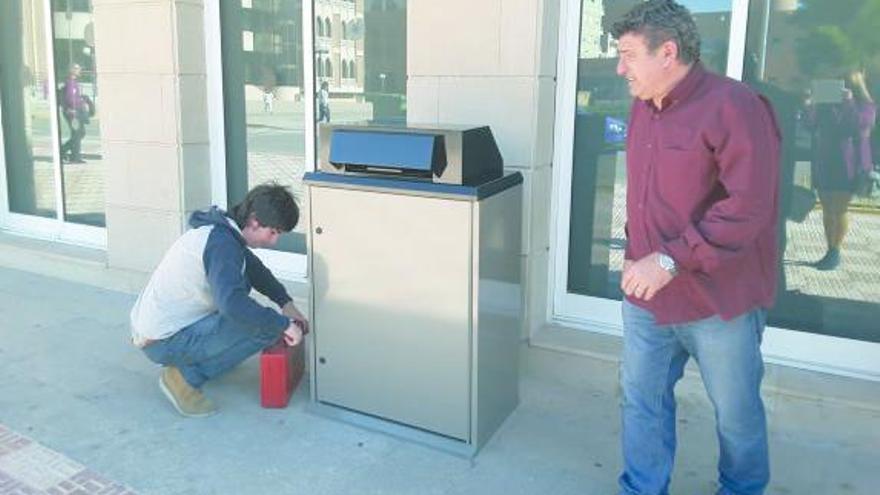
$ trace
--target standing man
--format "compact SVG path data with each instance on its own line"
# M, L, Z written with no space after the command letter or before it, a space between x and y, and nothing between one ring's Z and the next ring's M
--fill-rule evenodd
M622 277L624 340L622 368L622 446L625 467L619 481L622 494L667 495L676 445L674 388L691 356L697 361L709 397L714 406L720 450L718 495L761 495L770 480L765 412L760 394L763 366L760 346L767 308L773 304L776 282L777 240L777 191L780 136L770 104L742 83L706 71L700 62L700 39L690 11L671 0L651 0L633 7L611 30L619 45L618 74L627 80L633 101L627 140L627 245Z
M154 272L131 312L132 340L149 359L164 366L159 381L160 388L179 413L191 417L207 416L216 412L215 405L199 390L204 383L231 369L249 357L282 338L291 346L297 345L308 330L308 322L294 305L285 289L250 249L274 247L282 233L291 231L298 222L299 212L291 193L278 184L263 184L252 189L241 203L227 213L215 207L194 213L190 220L191 228L172 245ZM249 296L252 287L280 306L280 312L261 305Z

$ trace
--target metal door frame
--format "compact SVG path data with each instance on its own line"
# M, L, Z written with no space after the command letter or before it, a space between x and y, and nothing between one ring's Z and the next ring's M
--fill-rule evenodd
M55 218L49 218L12 212L9 207L8 189L9 185L6 167L5 141L2 126L0 126L0 231L5 231L29 237L101 249L107 249L107 227L98 227L65 221L65 213L63 175L60 160L60 138L56 91L49 91L50 113L53 159L55 208L56 214ZM54 60L54 47L51 0L42 0L45 14L44 25L46 52L48 82L49 88L57 88L57 82ZM2 107L0 107L0 119L2 119Z

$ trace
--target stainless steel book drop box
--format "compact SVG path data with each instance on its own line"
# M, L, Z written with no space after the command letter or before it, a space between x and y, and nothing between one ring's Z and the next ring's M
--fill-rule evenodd
M362 175L399 176L445 184L476 185L500 178L503 174L503 162L490 128L486 126L473 127L448 125L444 126L413 125L407 126L352 124L322 124L319 129L319 170L323 172Z
M467 456L475 455L518 404L518 362L523 323L521 246L522 176L518 172L503 174L501 158L488 128L386 128L324 125L319 171L307 173L304 180L308 187L308 240L313 331L309 337L312 411Z

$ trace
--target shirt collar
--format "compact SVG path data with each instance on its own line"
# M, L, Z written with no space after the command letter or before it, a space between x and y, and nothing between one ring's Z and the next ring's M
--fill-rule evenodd
M664 98L662 102L662 111L666 110L680 101L690 96L699 85L705 77L706 71L700 61L696 61L691 67L685 77L680 81L676 85ZM652 110L657 111L652 100L645 100L644 103L648 105Z

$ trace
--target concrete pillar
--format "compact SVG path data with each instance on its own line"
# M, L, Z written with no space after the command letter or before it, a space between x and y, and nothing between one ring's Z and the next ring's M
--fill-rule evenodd
M524 176L524 222L522 255L524 260L527 334L543 324L547 316L551 171L556 83L555 78L559 12L559 0L447 0L440 2L425 0L410 0L407 5L407 109L409 122L479 124L489 124L497 140L508 171L520 171Z
M119 0L93 0L98 77L101 88L102 122L101 129L105 171L108 245L108 262L111 267L148 271L157 264L165 250L183 230L189 211L210 205L211 197L203 0L145 0L134 2Z

